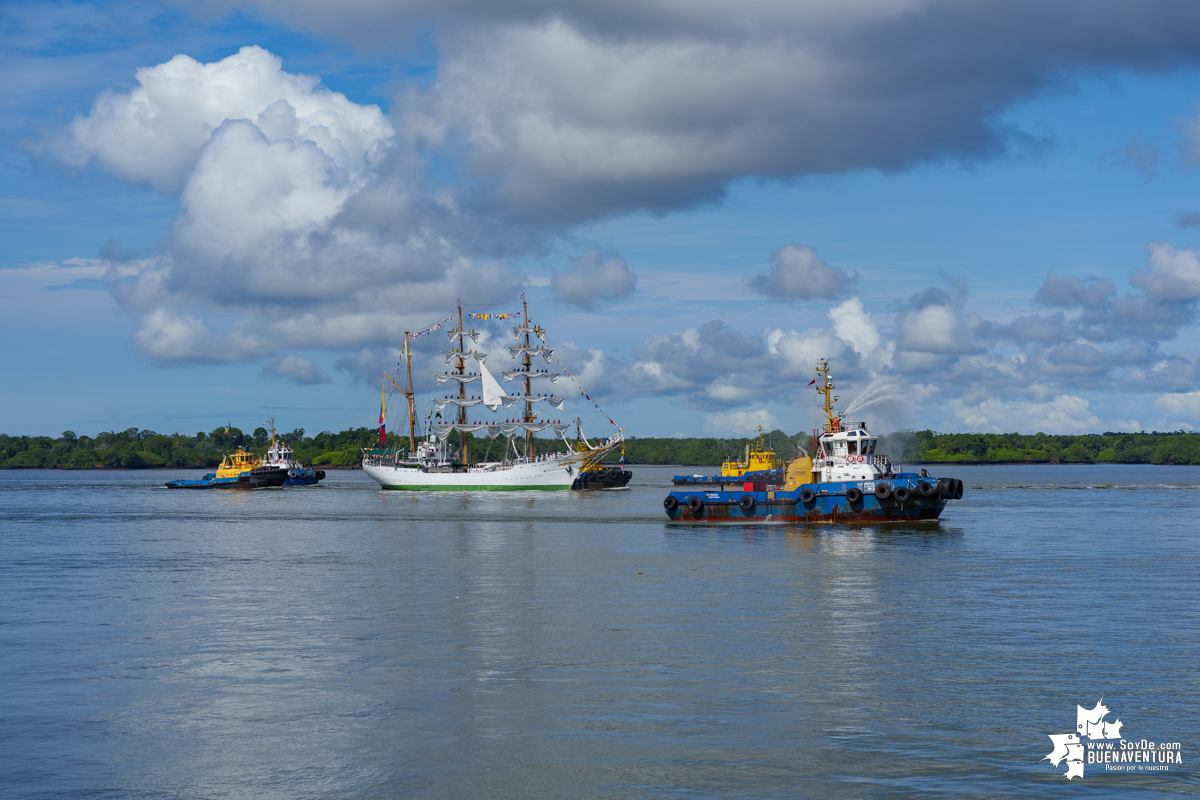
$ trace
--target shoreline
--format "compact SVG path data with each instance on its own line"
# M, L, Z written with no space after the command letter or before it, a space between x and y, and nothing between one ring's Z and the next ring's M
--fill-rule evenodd
M1200 466L1196 464L1133 462L997 462L954 461L956 462L909 462L901 465L905 467L939 468L957 466L1079 467L1118 466L1179 467ZM106 471L136 472L147 471L190 471L216 469L216 467L182 467L149 466L136 468L116 467L94 467L78 469L72 469L57 467L0 467L0 472L15 471L50 471L73 472ZM717 469L720 465L644 464L626 463L625 468L657 467L698 470ZM319 469L327 471L361 471L361 465L344 466L315 464L308 467L312 469Z

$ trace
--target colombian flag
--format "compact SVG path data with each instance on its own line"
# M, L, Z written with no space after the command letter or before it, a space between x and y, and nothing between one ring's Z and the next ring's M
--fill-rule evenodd
M815 384L816 383L816 379L813 379L808 385L810 386Z
M385 420L386 408L386 383L384 383L381 392L381 409L379 419L379 427L381 439L381 446L386 445L386 424Z

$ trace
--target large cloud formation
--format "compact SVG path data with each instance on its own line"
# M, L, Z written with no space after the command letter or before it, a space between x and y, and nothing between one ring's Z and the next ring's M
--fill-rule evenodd
M810 380L817 358L832 359L844 397L889 424L937 428L952 420L960 427L974 430L1076 432L1094 431L1102 419L1079 392L1158 394L1153 411L1142 401L1139 414L1153 414L1173 427L1196 427L1195 385L1200 378L1200 351L1161 353L1159 344L1174 338L1179 326L1195 323L1200 309L1200 252L1155 242L1148 246L1145 266L1130 273L1131 294L1119 294L1111 280L1086 280L1049 273L1036 297L1041 303L1063 309L1048 315L1034 313L1001 325L970 311L966 282L943 275L949 289L931 287L910 297L884 318L867 312L857 296L827 310L828 325L800 330L770 327L757 334L739 332L718 319L683 331L651 336L627 363L606 362L611 375L605 384L634 395L669 397L686 406L712 412L712 420L740 420L738 408L770 401L794 404ZM1108 424L1118 428L1138 427L1137 419L1108 417ZM937 409L933 418L913 417L910 409L932 405ZM1154 319L1171 319L1170 325L1146 325Z
M247 47L219 62L204 65L185 56L137 72L138 87L126 93L102 93L87 116L76 119L59 145L64 159L79 166L93 159L122 178L178 193L181 211L172 228L167 255L138 262L134 275L113 282L121 305L142 319L134 342L145 356L165 362L244 360L274 353L281 348L348 348L398 339L407 314L417 322L461 296L469 303L512 298L520 279L515 269L485 256L498 247L475 245L496 227L460 211L451 200L430 189L417 166L397 150L394 126L378 107L358 105L320 85L316 78L284 72L279 58L258 47Z
M476 0L320 3L313 0L230 0L277 16L286 23L367 47L409 42L431 29L439 58L432 82L398 91L389 115L326 90L316 78L285 72L278 58L255 46L208 65L183 56L139 71L132 91L106 93L64 133L59 152L70 164L96 163L125 179L179 194L180 210L164 256L116 265L114 293L142 322L134 341L144 355L166 362L253 359L316 346L342 352L386 352L409 322L415 327L459 296L468 302L489 303L514 297L522 280L511 259L538 251L582 222L639 210L666 212L719 198L729 183L747 177L782 179L867 169L897 171L934 159L985 159L1040 144L1001 121L1012 104L1085 75L1126 70L1165 72L1200 63L1200 17L1188 0L1081 2L1077 0L852 0L840 4L751 0L738 6L668 0L487 3ZM1128 295L1103 280L1050 276L1038 297L1043 310L1001 325L967 312L965 287L936 288L901 305L887 327L869 318L857 297L840 304L826 329L746 335L709 325L649 339L629 367L630 385L724 408L767 383L755 364L767 363L788 381L813 353L842 358L865 379L867 358L923 387L958 380L969 406L1000 386L1042 403L1054 403L1069 379L1076 388L1145 379L1167 388L1189 356L1160 356L1156 348L1194 319L1197 255L1156 244ZM846 298L854 277L789 244L758 287L804 300ZM632 292L633 276L626 264L584 259L557 278L559 299L583 306ZM727 364L726 377L703 379L703 364ZM1186 132L1200 141L1200 124Z
M497 4L473 0L383 3L365 0L334 5L314 1L253 0L250 4L297 24L368 46L406 39L423 23L437 26L440 57L436 81L428 90L414 90L400 102L404 131L428 147L455 151L485 189L481 199L530 220L577 221L636 208L664 211L719 196L728 182L744 176L785 177L866 169L899 170L928 159L989 157L1033 142L998 121L1011 103L1081 72L1114 69L1171 70L1200 58L1200 18L1187 0L1083 2L1076 0L866 0L808 3L749 0L734 8L722 3L545 1Z

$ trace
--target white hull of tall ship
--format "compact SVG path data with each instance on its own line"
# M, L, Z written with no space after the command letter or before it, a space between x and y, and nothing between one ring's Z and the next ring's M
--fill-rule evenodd
M531 461L504 462L475 464L464 470L461 466L423 468L412 463L401 462L394 465L364 465L362 469L384 489L394 490L499 491L569 490L578 473L581 460L576 456L557 455ZM449 471L456 468L464 471Z

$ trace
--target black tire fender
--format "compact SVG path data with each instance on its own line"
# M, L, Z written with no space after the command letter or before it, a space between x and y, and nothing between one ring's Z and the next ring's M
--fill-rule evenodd
M699 497L693 496L688 499L688 509L694 517L699 517L704 515L704 501Z
M801 503L806 504L812 503L816 498L816 494L814 490L810 488L803 488L800 493L800 499Z
M756 500L752 495L744 494L739 501L739 506L743 514L747 516L753 516L756 506Z
M663 506L667 513L672 513L678 505L678 499L673 495L668 495L663 501Z
M962 499L964 491L964 486L962 480L958 479L955 479L955 493L954 500Z
M880 482L876 484L874 492L876 496L879 500L885 500L892 496L893 492L892 488L888 483Z
M861 501L863 497L863 493L862 490L856 487L852 487L846 490L846 498L849 503L855 504Z
M325 480L326 475L324 470L318 470L314 476L319 480Z
M917 491L920 497L924 499L932 498L937 495L937 490L933 485L923 481L918 484Z
M904 485L896 486L893 492L895 498L898 503L905 503L910 499L912 492L908 487Z

